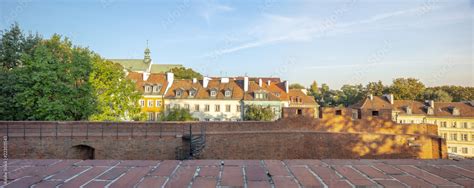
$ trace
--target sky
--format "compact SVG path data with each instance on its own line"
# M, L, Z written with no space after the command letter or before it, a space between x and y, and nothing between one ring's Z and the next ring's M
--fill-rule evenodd
M143 58L143 52L148 44L154 64L180 64L194 69L206 76L230 76L279 77L290 82L308 85L314 80L320 84L325 83L336 90L345 84L365 84L371 81L381 80L384 84L390 84L394 78L411 77L419 79L428 86L443 85L453 85L474 86L473 45L474 1L450 0L389 0L385 1L367 0L291 0L242 0L238 1L192 0L157 1L145 0L87 0L77 1L55 0L0 0L0 29L4 30L17 21L21 28L28 32L37 32L47 38L56 33L69 38L74 44L89 48L105 58L113 59L124 58Z

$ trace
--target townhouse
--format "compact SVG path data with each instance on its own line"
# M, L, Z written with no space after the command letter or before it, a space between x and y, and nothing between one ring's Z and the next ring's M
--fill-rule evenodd
M305 89L290 89L289 94L288 92L289 100L289 107L287 107L283 108L283 113L282 111L283 118L296 117L300 117L300 116L313 118L317 118L319 115L319 106L315 100L314 97L310 96L307 95L307 90Z
M440 102L428 101L422 102L410 100L393 100L393 95L386 95L382 96L370 96L351 107L354 119L369 119L375 117L379 118L390 119L401 124L419 124L423 123L434 124L438 126L438 135L446 139L449 153L457 154L468 157L474 157L474 102Z

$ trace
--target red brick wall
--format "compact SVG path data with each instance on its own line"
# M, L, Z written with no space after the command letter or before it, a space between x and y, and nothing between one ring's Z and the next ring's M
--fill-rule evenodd
M283 108L282 113L283 118L288 118L303 117L314 118L318 118L317 108L306 108L290 107L286 107L288 108ZM301 110L302 114L298 114L298 110Z

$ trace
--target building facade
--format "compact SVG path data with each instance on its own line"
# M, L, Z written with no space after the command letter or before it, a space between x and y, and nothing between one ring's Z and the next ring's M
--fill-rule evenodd
M314 118L318 118L319 114L319 106L315 100L313 96L308 96L305 89L302 90L298 89L290 89L288 96L289 96L289 107L287 107L283 108L283 118L300 117L300 116Z
M264 107L270 107L274 115L272 120L277 120L283 117L282 114L282 109L289 106L289 101L288 94L289 90L287 81L276 83L269 79L255 78L244 77L243 81L242 79L243 85L244 95L242 100L243 110L243 114L244 118L246 109L250 106Z

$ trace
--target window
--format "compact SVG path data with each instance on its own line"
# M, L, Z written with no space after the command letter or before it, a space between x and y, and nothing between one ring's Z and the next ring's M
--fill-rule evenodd
M181 97L182 95L182 90L176 90L176 97Z
M442 133L441 136L442 134L442 138L447 139L447 133Z
M145 86L145 91L146 93L150 93L152 91L152 87L150 86Z
M241 105L237 105L236 107L236 111L239 112L241 112Z
M154 93L158 93L161 89L161 86L159 85L155 86L153 86L153 91Z
M161 100L156 100L156 107L161 107L162 103L161 105Z
M340 115L342 115L342 110L336 110L335 114L339 116Z
M217 91L215 90L211 90L210 95L212 96L210 97L215 97L217 95Z
M451 150L453 153L457 153L457 147L452 147Z
M303 115L303 113L302 109L298 109L297 111L297 115Z
M468 134L461 134L461 140L464 141L468 141Z
M464 122L463 124L463 128L468 128L468 122Z
M372 116L379 116L379 111L372 111Z
M189 104L185 104L184 107L185 109L189 110L190 107Z
M140 106L143 107L145 106L145 104L144 100L139 100Z
M457 122L454 121L451 123L452 127L452 128L456 128L457 126Z
M154 112L148 112L148 121L154 121L155 120L155 116Z
M452 133L454 134L450 134L450 140L458 141L457 140L457 133Z
M210 105L205 105L205 112L209 112L210 110Z
M210 119L209 118L205 118L204 121L210 121Z
M215 105L215 112L220 112L220 105Z
M277 97L280 97L282 95L278 92L276 92L273 94Z
M180 105L178 104L174 104L174 108L177 109L181 108L180 107Z
M197 112L201 111L200 110L200 106L201 105L197 104L194 106L194 110Z
M148 107L153 107L154 101L152 100L148 100Z
M195 97L196 93L196 90L193 89L189 91L189 97Z
M225 92L225 97L230 97L231 96L231 92L232 91L228 90L226 91Z
M468 152L468 148L462 148L462 152L463 154L467 154Z
M444 122L439 122L441 123L441 127L446 128L447 126L447 122L443 121Z
M169 104L167 104L165 110L169 110L171 107L171 105Z
M226 105L226 112L231 112L231 105Z

